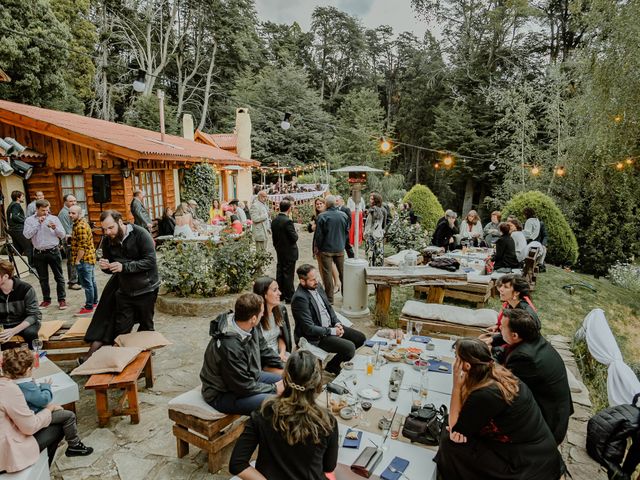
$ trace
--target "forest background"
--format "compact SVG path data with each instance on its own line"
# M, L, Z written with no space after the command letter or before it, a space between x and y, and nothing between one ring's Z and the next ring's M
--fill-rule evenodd
M178 133L182 114L192 113L197 127L213 133L232 132L236 106L249 106L253 125L253 157L267 165L298 167L326 162L333 168L356 163L382 168L390 174L382 180L407 189L418 182L431 188L444 207L463 212L476 207L486 222L489 213L521 191L539 190L554 198L579 239L580 255L577 267L586 272L604 274L613 263L632 260L639 253L640 157L640 0L410 0L417 17L439 28L437 36L428 31L422 39L409 32L395 32L387 25L366 29L357 18L333 7L316 7L309 32L297 25L260 21L253 0L6 0L0 6L0 67L12 77L12 83L0 84L0 98L159 130L157 88L165 90L167 132ZM142 70L145 91L137 94L131 86ZM392 140L393 152L384 154L379 148L381 138ZM280 128L283 112L291 112L290 130Z

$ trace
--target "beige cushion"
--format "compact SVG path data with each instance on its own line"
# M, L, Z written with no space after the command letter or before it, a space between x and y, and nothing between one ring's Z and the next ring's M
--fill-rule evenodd
M471 283L488 285L492 280L492 279L491 275L480 275L476 273L472 272L467 274L467 282Z
M42 322L38 333L39 339L46 341L59 330L61 329L64 324L64 321L48 321L46 322Z
M402 310L402 314L427 320L443 321L461 325L477 327L488 327L496 324L498 313L490 309L477 309L477 310L449 305L433 304L409 300L405 304Z
M122 347L136 347L145 350L149 350L173 344L165 338L160 332L152 331L143 331L141 332L136 332L120 335L115 340L115 345Z
M206 403L202 396L202 386L200 385L193 389L176 397L168 402L169 409L177 411L184 414L191 415L204 420L214 421L225 417L227 415L218 411Z
M105 346L98 350L81 365L72 371L69 375L90 375L104 373L121 373L127 365L133 361L142 350L140 348L128 347L119 347Z
M75 322L69 329L61 338L82 338L84 337L91 322L91 317L82 317L75 321Z

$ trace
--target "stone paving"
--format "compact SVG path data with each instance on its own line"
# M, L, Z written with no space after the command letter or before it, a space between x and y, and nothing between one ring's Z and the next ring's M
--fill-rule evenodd
M172 424L167 415L167 404L170 399L198 385L203 353L208 341L208 324L217 311L206 317L170 315L156 311L155 320L156 329L164 334L174 344L157 351L153 359L155 382L153 389L146 389L141 385L140 393L141 411L139 425L132 425L128 417L113 418L108 428L97 428L94 393L83 389L86 378L77 377L80 388L80 400L77 406L80 434L84 442L96 450L91 456L68 458L59 452L52 469L52 478L68 480L85 479L115 480L170 479L228 479L231 475L224 469L214 476L207 472L206 456L192 446L189 456L177 460L175 440L171 432ZM576 412L570 423L568 438L561 448L574 479L600 480L607 477L588 456L585 449L586 422L591 415L589 398L583 385L572 385ZM83 304L84 295L82 290L68 292L69 310L59 311L55 303L44 312L44 320L60 319L73 322L72 316ZM580 377L569 348L570 339L555 336L552 341L579 382ZM311 235L302 231L299 242L302 262L315 263L310 254ZM370 318L356 321L356 326L370 335L375 331ZM107 276L98 272L99 289L106 283ZM40 289L35 277L25 277L35 287L39 295ZM59 363L64 370L69 371L75 366L69 363ZM221 301L218 312L226 311L228 304ZM275 261L266 273L275 276ZM341 300L339 294L336 300L338 305Z

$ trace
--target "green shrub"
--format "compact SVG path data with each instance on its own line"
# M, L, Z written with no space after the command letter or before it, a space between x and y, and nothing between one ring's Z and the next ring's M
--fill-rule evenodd
M610 267L608 274L612 284L625 288L631 291L640 293L640 267L639 267L625 263L616 262L613 266Z
M218 187L218 177L211 165L204 163L196 165L189 169L184 171L181 193L181 197L183 201L195 200L198 205L198 217L207 220L213 198L217 197Z
M426 231L417 224L411 226L407 212L401 211L393 220L387 229L385 236L387 243L391 245L395 248L395 253L407 249L412 249L422 253L430 243L430 239Z
M411 189L404 197L403 202L410 202L416 215L418 214L422 227L431 232L435 230L437 220L444 215L444 210L436 197L427 186L416 184Z
M247 233L241 238L232 238L224 235L219 243L211 241L200 242L194 241L170 241L163 244L159 250L162 256L159 266L159 271L163 281L169 292L181 297L211 297L240 292L249 287L257 275L271 260L270 254L264 251L256 251L253 247L253 238Z
M578 246L576 238L565 217L552 199L548 196L539 191L530 191L517 194L505 205L502 211L502 217L506 219L508 215L514 215L524 223L523 209L527 207L533 208L537 216L545 224L548 238L546 262L558 265L574 265L578 258Z

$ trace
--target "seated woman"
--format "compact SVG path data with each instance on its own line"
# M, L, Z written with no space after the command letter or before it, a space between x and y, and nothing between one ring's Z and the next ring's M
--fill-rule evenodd
M253 412L234 448L229 465L230 473L238 475L242 480L257 479L295 479L326 480L325 472L332 472L337 465L338 451L338 429L337 422L327 409L317 405L316 400L322 389L322 368L317 358L309 351L297 351L288 359L284 373L284 391L281 396L268 398L259 411ZM255 469L249 462L257 446L259 447Z
M226 230L230 233L240 235L243 233L243 228L242 224L237 216L230 211L226 211L226 215L228 219L228 223L229 227Z
M160 220L158 224L158 235L161 236L169 235L173 235L174 233L176 222L173 216L174 212L172 208L166 207L163 212L162 218Z
M448 480L522 479L533 480L559 480L566 469L552 434L544 420L539 408L528 387L505 368L494 362L489 347L478 339L462 339L455 344L456 358L454 368L448 432L444 428L436 458L439 476Z
M220 204L219 200L214 198L212 201L212 205L209 211L209 224L216 224L225 221L224 213Z
M496 242L496 250L493 256L494 265L493 267L495 271L499 271L501 269L507 269L508 273L513 268L520 268L520 263L517 259L514 240L511 237L511 231L510 224L503 222L499 224L499 228L501 235Z
M493 245L497 240L500 236L499 226L501 219L501 211L493 211L491 214L491 221L485 225L484 230L484 237L485 243L489 246Z
M284 305L280 303L281 293L277 281L270 277L266 276L257 278L253 286L253 292L261 296L264 301L264 310L260 325L260 329L264 338L269 346L278 354L283 361L286 361L292 349L292 343L290 325L287 311Z
M10 473L20 471L36 463L42 450L47 449L50 466L54 458L58 445L63 438L63 430L61 425L50 425L53 411L63 409L58 405L50 404L42 410L36 414L30 409L20 388L8 376L0 375L0 473L5 471ZM0 367L2 362L2 355L0 355Z
M473 246L480 246L481 242L483 242L483 230L479 215L475 210L470 210L465 218L461 223L460 228L461 242L466 242Z
M194 223L193 217L187 204L182 202L175 211L175 219L176 225L174 231L174 236L189 239L195 237L197 230Z
M432 241L432 245L444 248L447 250L453 250L455 246L455 235L459 233L456 224L457 213L451 210L447 210L444 217L439 220L433 235Z
M527 254L527 242L522 230L523 229L522 225L518 219L514 217L510 217L508 221L510 225L511 233L511 237L513 240L515 245L516 255L518 262L523 262Z

